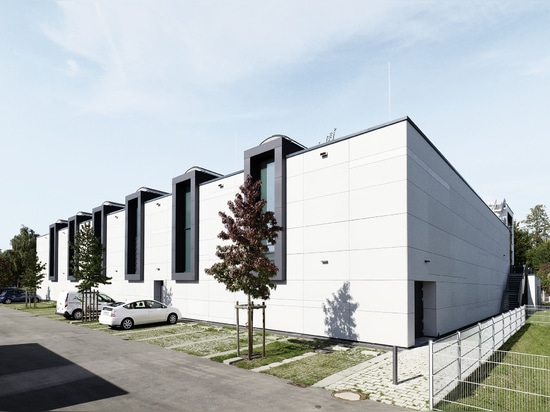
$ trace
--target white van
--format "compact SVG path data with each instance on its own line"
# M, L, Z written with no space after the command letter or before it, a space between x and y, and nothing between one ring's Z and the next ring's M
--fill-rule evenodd
M72 318L76 320L82 319L82 301L81 294L76 291L61 291L58 296L56 307L56 314L62 315L68 319ZM100 293L98 295L98 301L99 311L104 306L110 305L116 303L116 301L107 295Z

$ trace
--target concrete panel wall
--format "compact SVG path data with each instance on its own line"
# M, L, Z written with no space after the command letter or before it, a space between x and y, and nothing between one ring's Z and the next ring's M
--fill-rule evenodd
M408 218L409 276L411 280L436 282L425 294L435 305L430 308L425 307L425 321L430 320L432 334L442 334L497 314L500 310L501 299L509 268L509 231L477 195L413 126L408 125ZM414 301L409 308L414 313Z

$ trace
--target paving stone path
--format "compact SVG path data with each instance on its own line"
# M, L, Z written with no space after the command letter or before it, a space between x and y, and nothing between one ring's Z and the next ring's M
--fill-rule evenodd
M314 385L335 391L358 390L365 394L372 400L416 410L429 410L428 369L428 346L423 346L418 348L399 350L398 355L398 385L393 385L393 352L386 352L363 363L326 378Z

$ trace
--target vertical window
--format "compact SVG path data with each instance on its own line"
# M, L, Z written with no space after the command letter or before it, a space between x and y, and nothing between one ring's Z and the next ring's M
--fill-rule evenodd
M185 251L185 272L191 272L191 241L192 243L191 236L192 231L191 228L192 224L191 223L191 192L189 187L185 194L185 247L184 245Z
M268 257L278 266L278 273L273 279L278 282L286 282L286 233L284 228L286 224L286 157L305 148L284 135L275 135L266 139L258 146L244 152L244 176L250 175L255 179L262 180L261 197L267 201L266 210L274 212L278 225L283 227L284 231L280 232L275 245L269 245Z
M176 262L176 272L190 272L192 259L191 249L192 241L192 216L191 193L191 182L189 181L182 182L176 185L177 210L176 211L176 227L177 235L175 239L176 243L175 247L176 249L175 258Z
M172 182L173 191L172 242L172 279L178 281L186 281L193 282L198 281L199 277L198 269L199 265L199 188L200 184L221 176L214 173L203 169L194 167L190 169L184 174L173 179Z
M260 179L262 183L261 188L261 199L266 200L266 204L264 206L264 212L268 210L274 212L275 210L275 164L272 158L260 162L259 166L260 172ZM266 257L273 262L275 261L275 245L271 244L268 244L269 251L266 253Z
M126 271L128 275L133 274L138 274L137 270L139 266L139 262L138 261L140 252L138 240L138 199L135 198L127 202L127 228L126 226L127 234L127 264Z
M145 243L145 203L161 196L167 195L166 193L148 188L142 187L134 194L126 196L126 232L125 245L126 249L125 270L125 280L142 282L144 281Z
M262 183L261 188L261 198L267 201L263 211L269 210L274 212L275 208L275 162L271 159L261 162L260 167L260 179Z

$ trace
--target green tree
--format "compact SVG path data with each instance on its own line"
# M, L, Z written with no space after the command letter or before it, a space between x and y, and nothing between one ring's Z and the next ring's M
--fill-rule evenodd
M14 286L22 287L28 292L36 293L36 291L43 279L44 275L42 272L45 266L39 262L36 252L36 235L34 231L25 226L22 226L18 235L14 236L10 242L12 248L2 253L8 263L11 274L11 280Z
M519 222L516 221L513 228L514 232L514 265L525 265L527 262L527 253L531 248L531 238L529 234L528 230L520 227Z
M269 251L269 245L274 245L282 227L278 226L273 212L264 210L267 200L261 199L260 194L261 181L248 176L244 184L240 186L241 193L237 193L234 201L228 201L228 207L233 216L220 211L219 215L226 230L219 233L218 238L229 242L216 247L216 256L221 260L205 270L206 273L213 276L217 281L225 284L227 290L234 292L243 291L248 297L248 326L249 330L248 351L249 360L252 355L253 330L252 319L252 298L265 300L269 299L271 290L276 288L273 278L278 270L277 266L266 256Z
M45 276L44 272L45 265L40 262L38 257L36 253L28 255L26 259L27 259L24 265L25 267L23 275L21 279L21 285L24 289L33 293L32 297L35 296L37 291ZM36 299L33 299L34 306L36 307ZM26 304L27 307L27 301Z
M527 252L527 263L532 269L536 274L542 266L550 261L550 241L548 241L543 243L538 246L531 249Z
M0 286L13 286L16 284L15 281L14 276L12 272L9 258L7 257L13 251L9 250L0 253Z
M97 287L101 284L110 284L111 277L106 275L103 265L102 257L105 249L98 238L94 233L93 227L89 223L83 225L75 235L75 241L69 245L74 251L71 265L73 277L79 281L77 288L80 293L93 290L92 288Z
M550 236L550 220L546 212L544 205L540 204L530 209L530 213L526 217L525 221L523 222L530 234L532 242L532 247L536 247L549 240Z
M550 262L549 262L542 264L538 271L536 273L539 278L540 276L541 282L541 289L547 293L550 292Z

